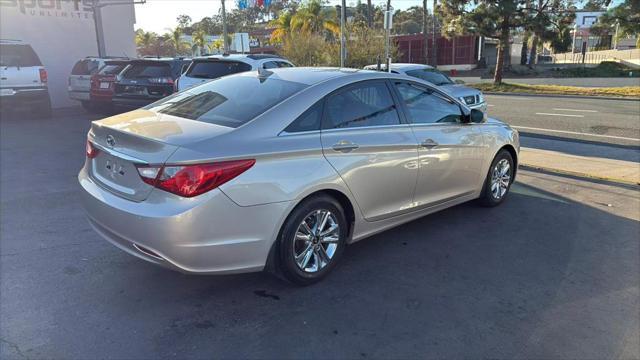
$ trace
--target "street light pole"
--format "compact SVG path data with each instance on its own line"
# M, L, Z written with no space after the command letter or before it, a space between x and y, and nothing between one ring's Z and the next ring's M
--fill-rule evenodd
M225 0L221 0L222 6L222 14L223 30L223 34L224 52L226 55L229 51L228 37L227 22L226 17ZM243 47L243 52L244 50L244 45Z
M384 15L385 42L385 61L387 65L387 72L391 72L391 65L390 42L390 36L392 25L393 9L390 4L390 0L387 0L387 8Z
M346 57L346 48L345 29L346 7L346 0L342 0L341 7L340 17L341 21L340 26L340 42L341 46L340 51L341 51L340 56L340 67L343 68L345 67Z
M578 29L578 27L577 23L575 24L574 25L573 39L572 48L572 53L575 53L576 43L576 37Z

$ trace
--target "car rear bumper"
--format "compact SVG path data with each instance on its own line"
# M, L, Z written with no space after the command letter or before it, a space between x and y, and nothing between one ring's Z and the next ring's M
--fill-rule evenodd
M48 88L27 88L23 89L17 88L2 88L3 95L0 98L0 103L4 109L4 107L15 107L30 106L36 104L38 105L46 103L49 107L49 95Z
M112 101L115 105L127 107L133 107L137 108L145 106L150 104L161 99L161 97L156 98L140 97L131 97L119 95L115 95L112 97Z
M178 197L155 188L144 202L135 202L121 198L106 190L92 180L84 167L78 176L82 191L82 201L92 227L108 241L130 254L159 265L186 273L201 273L210 274L261 271L265 266L270 249L289 208L289 202L244 207L237 205L218 189L190 199Z
M89 101L90 99L90 95L89 91L72 90L68 90L69 98L73 100L82 101Z

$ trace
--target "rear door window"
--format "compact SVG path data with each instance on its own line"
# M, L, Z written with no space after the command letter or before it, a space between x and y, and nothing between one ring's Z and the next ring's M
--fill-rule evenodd
M292 95L308 86L300 83L271 78L259 78L254 76L236 75L213 80L174 95L147 106L146 109L157 112L213 124L235 128L251 120Z
M293 67L293 65L289 63L281 61L277 61L278 67L282 68Z
M98 73L100 75L116 75L120 73L126 66L126 64L122 63L124 64L107 64L100 69Z
M372 82L370 81L351 87L346 90L333 95L327 100L326 107L327 107L325 121L323 124L323 129L365 127L391 125L399 124L400 122L396 107L388 88L384 82L376 81Z
M320 128L322 116L323 104L324 102L321 100L307 110L300 116L289 125L284 131L288 133L292 133L319 130Z
M98 72L99 62L94 60L85 59L77 62L74 66L72 70L71 75L90 75Z
M245 63L236 61L214 61L209 60L205 61L194 61L187 71L186 75L190 77L196 78L213 79L228 75L252 70L251 69L251 65Z
M163 63L134 63L129 67L123 75L124 78L129 79L159 78L164 77L171 77L171 68L169 64Z
M19 44L2 44L0 47L0 66L18 66L23 67L42 66L41 62L37 55L29 45Z

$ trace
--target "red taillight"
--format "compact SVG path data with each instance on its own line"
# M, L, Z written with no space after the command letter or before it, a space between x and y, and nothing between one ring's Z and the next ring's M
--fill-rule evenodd
M40 81L43 83L47 83L48 79L48 75L46 70L41 68L39 71Z
M86 145L86 154L87 158L91 159L96 157L98 154L99 153L99 149L92 144L89 140L87 140Z
M182 166L178 165L152 166L142 166L138 167L138 171L143 181L160 189L185 197L193 197L204 193L220 186L238 176L250 168L255 164L255 160L251 159L247 160L238 160L204 164L186 165Z

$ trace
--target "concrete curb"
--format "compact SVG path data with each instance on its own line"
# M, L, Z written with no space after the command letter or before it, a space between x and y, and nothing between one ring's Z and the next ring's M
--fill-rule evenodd
M609 177L605 177L592 174L576 172L534 165L524 163L520 163L518 167L523 170L534 171L540 171L544 172L553 173L575 177L595 180L621 184L634 187L640 189L640 182L635 182L622 179L615 178Z
M633 101L640 102L640 98L630 97L621 97L599 96L591 96L573 95L551 94L529 93L519 93L497 92L483 92L483 94L488 95L517 96L540 97L551 97L566 98L589 99L608 100L612 100Z

